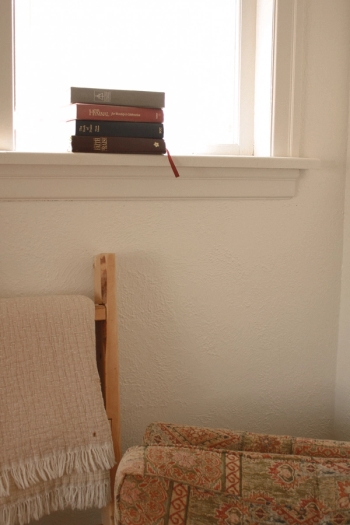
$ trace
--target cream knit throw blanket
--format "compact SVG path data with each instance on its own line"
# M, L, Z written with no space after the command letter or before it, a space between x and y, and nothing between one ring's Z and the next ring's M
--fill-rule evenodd
M95 341L94 303L85 296L44 296L0 300L0 525L25 524L53 511L69 507L73 508L104 507L110 500L109 468L115 463L109 423L105 412L96 364Z

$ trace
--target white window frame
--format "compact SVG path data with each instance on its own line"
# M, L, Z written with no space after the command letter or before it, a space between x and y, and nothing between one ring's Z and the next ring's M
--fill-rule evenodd
M265 90L265 94L257 98L255 93L255 105L251 102L253 98L254 72L251 68L241 69L242 82L251 86L249 95L241 106L241 112L249 113L252 127L255 113L255 124L260 114L264 114L266 126L255 126L254 137L254 155L262 156L295 157L299 155L299 134L301 110L302 58L303 36L304 0L272 0L274 12L273 28L274 32L271 63L271 90ZM14 41L12 32L13 24L13 0L0 0L0 69L1 73L0 94L0 150L13 151L14 147L13 115L14 111ZM242 139L243 147L241 154L249 154L243 145L249 143L247 136L254 134L249 124L242 132ZM258 52L256 56L256 71L266 57ZM255 35L243 33L243 40L248 39L255 47ZM261 14L265 0L256 0L257 12ZM256 9L253 1L243 0L243 5L249 5L249 9ZM269 129L269 147L264 146L266 134L266 129ZM270 103L271 110L266 114L265 109ZM260 48L259 38L257 38L257 48ZM247 16L244 9L241 16ZM259 15L256 22L259 24ZM243 22L243 32L245 27Z
M300 130L302 105L302 82L303 60L305 2L301 0L257 0L256 62L255 101L254 132L254 155L259 156L284 157L299 157ZM272 37L270 45L265 33L269 30L269 23L265 23L266 18L271 24ZM265 72L265 76L260 80L261 70ZM270 72L270 76L266 76L266 71Z
M304 34L305 0L276 0L274 22L275 28L274 49L272 113L271 118L272 125L271 144L271 156L280 157L278 156L299 157L302 100L302 79L304 48Z

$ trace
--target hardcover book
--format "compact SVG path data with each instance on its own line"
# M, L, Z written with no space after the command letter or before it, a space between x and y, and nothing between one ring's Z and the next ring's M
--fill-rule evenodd
M151 123L108 121L78 120L67 122L70 135L104 136L127 137L159 138L160 140L164 135L164 129L163 124Z
M164 120L164 111L160 108L147 108L141 107L123 106L96 104L88 104L76 103L62 108L62 113L63 119L68 121L73 120L97 120L120 121L143 122L153 122L162 123Z
M138 91L128 90L104 89L77 87L70 87L70 103L84 103L101 104L142 107L157 108L163 108L165 105L165 93L161 92Z
M129 154L166 154L166 147L163 139L138 138L122 137L107 137L81 136L73 135L71 138L71 142L72 152L112 153Z

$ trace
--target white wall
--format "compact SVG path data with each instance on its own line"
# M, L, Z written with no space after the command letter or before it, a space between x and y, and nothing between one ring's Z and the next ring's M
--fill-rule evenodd
M307 0L302 156L319 157L323 161L321 170L306 172L300 181L297 196L290 200L273 201L265 200L135 202L22 202L0 204L1 244L0 293L2 297L20 294L58 293L83 293L92 297L92 257L101 251L116 252L118 262L118 297L122 422L124 447L139 443L146 425L154 420L319 437L331 437L333 429L334 403L342 248L343 209L347 136L350 3L346 0ZM59 516L42 521L46 523L64 523L65 519ZM96 514L91 513L91 523L99 523Z

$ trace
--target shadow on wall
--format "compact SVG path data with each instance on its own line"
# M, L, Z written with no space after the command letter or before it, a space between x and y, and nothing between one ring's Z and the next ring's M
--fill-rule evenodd
M285 348L279 346L280 341L273 338L257 346L258 336L249 338L240 334L242 318L225 321L225 326L209 297L204 303L200 293L206 276L198 276L198 282L190 286L185 265L174 273L173 265L151 253L135 252L118 255L117 282L122 420L123 449L141 443L145 428L151 421L163 421L184 424L329 439L331 399L327 408L322 401L329 385L319 385L317 377L311 387L310 379L302 373L304 364L299 362L297 370L291 370L288 360L289 341L284 341ZM242 308L238 304L232 304L232 313Z

